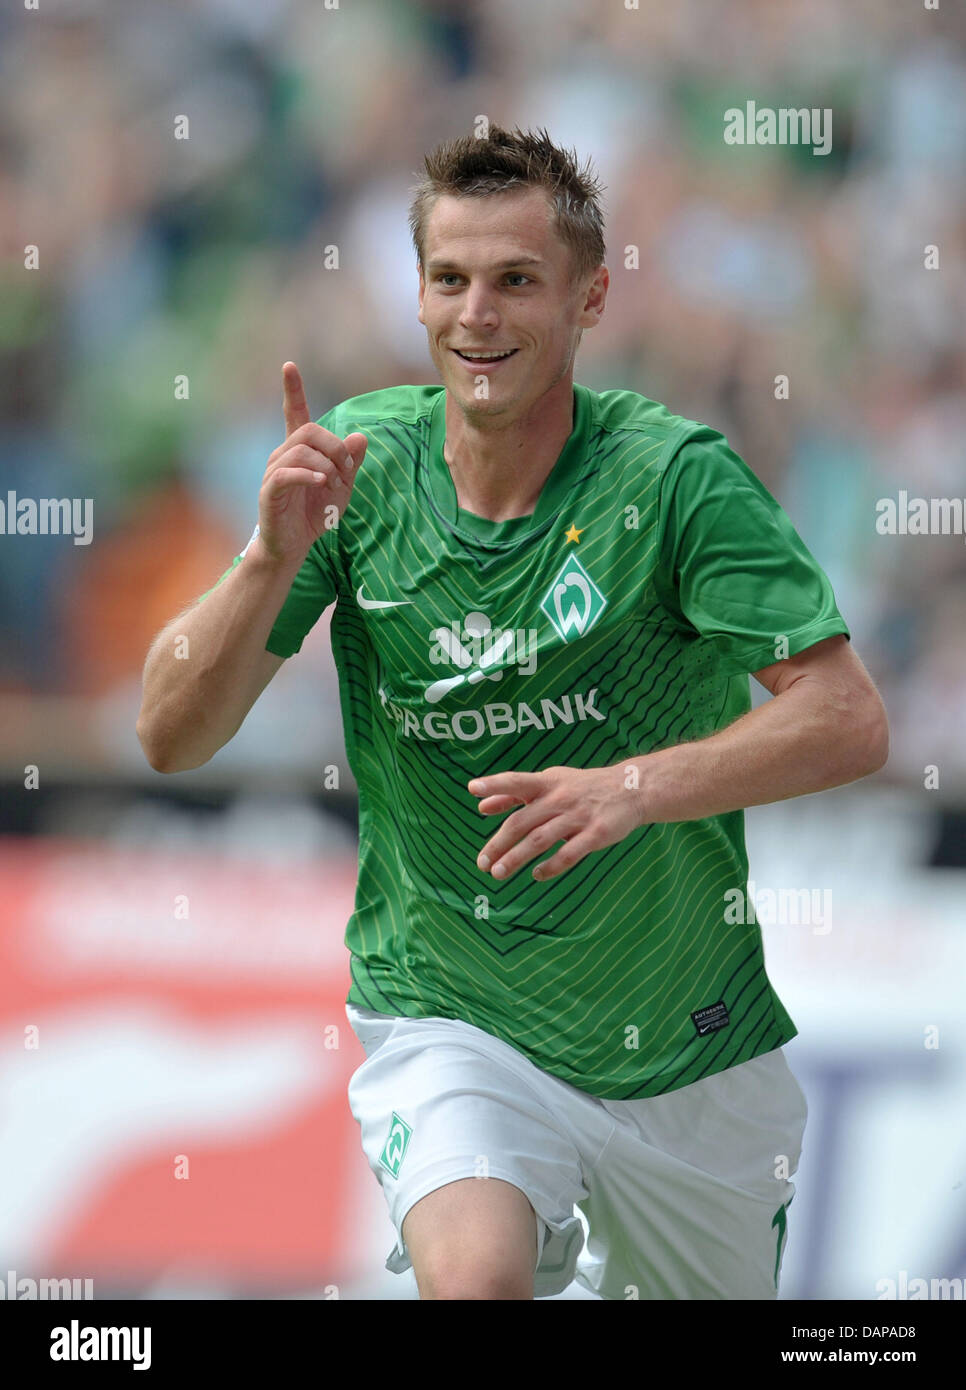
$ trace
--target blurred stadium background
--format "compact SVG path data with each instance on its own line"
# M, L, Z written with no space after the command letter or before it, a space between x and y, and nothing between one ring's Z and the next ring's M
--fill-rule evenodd
M0 1270L36 1277L95 1277L97 1296L415 1298L415 1283L382 1270L394 1236L344 1095L362 1053L341 1012L348 976L342 933L355 886L355 798L345 759L326 616L232 742L200 771L164 778L149 769L135 737L142 660L154 632L218 575L251 534L266 457L281 439L281 362L300 364L314 417L343 397L394 383L436 381L419 322L405 211L424 151L486 116L504 125L540 126L596 165L604 181L612 291L603 324L582 343L576 378L595 389L630 388L721 429L783 505L831 578L857 648L882 689L894 731L891 763L870 782L747 814L753 879L759 886L822 889L833 912L827 925L764 925L769 971L801 1032L787 1052L811 1104L784 1273L783 1298L876 1299L880 1279L966 1277L966 1085L963 987L966 952L966 559L962 535L880 536L874 524L879 497L966 497L966 14L961 6L857 0L684 0L630 9L619 0L341 0L45 0L40 10L0 15L1 495L93 498L94 540L1 534ZM833 148L726 146L722 112L747 101L833 109ZM790 399L775 400L776 374L789 375ZM925 246L939 247L940 269L924 269Z

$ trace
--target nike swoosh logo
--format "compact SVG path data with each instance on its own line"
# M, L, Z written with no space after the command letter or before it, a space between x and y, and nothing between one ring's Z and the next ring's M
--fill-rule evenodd
M359 589L356 595L357 601L360 607L364 609L379 609L405 605L413 602L408 600L401 601L385 600L376 600L366 599L363 595L364 585L360 585Z

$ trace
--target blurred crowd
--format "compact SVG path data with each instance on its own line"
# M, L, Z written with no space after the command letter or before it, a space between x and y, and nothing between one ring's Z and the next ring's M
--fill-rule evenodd
M612 290L603 323L583 338L575 377L595 389L630 388L720 429L783 505L831 578L858 651L879 683L893 720L893 774L920 785L927 763L966 801L966 547L963 536L878 534L877 499L966 495L966 10L890 0L640 0L312 0L45 0L37 12L10 6L0 16L0 495L93 498L94 542L0 534L0 692L136 699L146 646L163 623L218 576L251 533L266 456L282 440L281 363L299 363L315 418L343 397L397 383L437 381L416 314L416 269L405 216L424 152L486 118L504 125L541 126L602 176ZM804 146L728 146L723 112L753 99L759 107L832 109L832 150L823 156ZM788 377L787 399L776 398L776 377ZM301 680L317 676L309 655Z

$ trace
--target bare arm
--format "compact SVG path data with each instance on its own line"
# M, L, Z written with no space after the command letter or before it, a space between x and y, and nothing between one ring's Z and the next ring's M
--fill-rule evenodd
M330 522L333 508L342 516L367 444L364 434L352 434L343 439L311 421L298 369L290 362L283 368L286 439L269 458L259 497L259 534L252 540L242 561L207 597L170 622L153 642L145 663L143 699L136 730L149 764L159 772L177 772L200 766L232 738L284 659L266 651L264 646L309 548Z
M798 655L753 673L774 697L708 739L682 744L635 760L640 770L642 822L692 820L826 790L864 777L884 766L889 750L889 730L885 710L874 684L846 638L842 635L822 640Z
M234 571L202 602L177 617L156 638L148 654L143 676L144 694L136 731L150 765L159 772L177 772L200 766L233 737L256 700L285 660L265 650L265 643L299 566L279 566L258 547L258 536Z
M466 785L484 815L499 814L519 805L483 847L476 866L501 880L563 839L563 846L531 871L535 879L549 879L572 867L590 852L616 843L644 824L696 820L820 791L856 780L882 768L888 756L889 734L887 716L874 684L843 634L820 641L800 654L753 673L775 697L708 738L660 750L604 768L551 767L540 772L498 772L473 779Z

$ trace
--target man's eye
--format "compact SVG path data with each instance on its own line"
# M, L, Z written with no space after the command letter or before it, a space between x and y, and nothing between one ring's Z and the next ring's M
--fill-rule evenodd
M461 278L456 272L441 273L436 277L438 282L446 287L451 287L447 282L459 281ZM529 283L531 278L523 273L517 272L507 274L505 278L508 281L516 281L524 283Z

